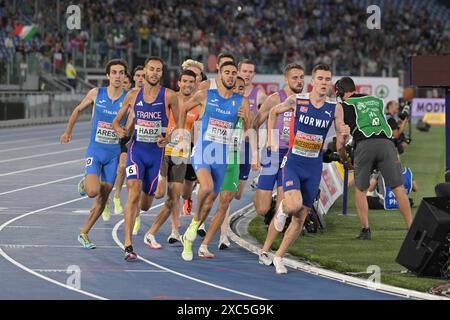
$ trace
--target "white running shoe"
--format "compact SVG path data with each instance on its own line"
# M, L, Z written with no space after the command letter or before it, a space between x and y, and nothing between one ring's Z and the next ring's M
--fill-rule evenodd
M218 247L221 251L222 250L229 248L231 244L230 243L229 239L228 239L227 235L221 235L220 238Z
M285 213L278 211L275 216L274 223L275 230L279 232L282 232L284 228L286 222L287 216Z
M207 232L205 226L205 225L206 224L202 223L197 230L197 234L202 237L205 237Z
M181 241L180 237L180 233L179 235L178 231L172 231L172 232L168 238L167 241L171 244L175 243L176 242Z
M193 193L198 193L200 185L198 182L196 182L194 188L193 189Z
M273 260L273 265L274 263L275 269L277 274L287 274L288 271L287 270L284 264L283 259L283 258L275 256Z
M156 240L154 236L150 234L147 233L144 237L144 243L150 247L150 248L155 249L161 249L162 247Z
M259 263L264 265L268 266L272 265L272 260L267 252L263 251L259 256Z
M198 251L198 255L203 258L210 259L215 258L215 255L213 253L209 252L207 245L201 245Z

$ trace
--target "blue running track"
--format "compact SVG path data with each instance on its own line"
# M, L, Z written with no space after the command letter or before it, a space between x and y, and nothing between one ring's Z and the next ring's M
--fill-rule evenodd
M8 129L0 129L0 288L0 299L141 299L145 300L190 299L232 300L241 299L398 299L397 297L349 285L290 269L287 275L276 275L273 268L259 265L256 256L233 243L230 249L218 251L217 247L218 235L210 246L210 250L216 254L216 259L200 259L197 254L199 238L194 245L194 261L186 262L181 259L182 246L178 243L171 245L165 242L170 232L169 221L164 224L156 238L164 247L160 250L152 250L143 244L143 235L151 225L159 209L160 200L154 202L154 208L143 214L140 232L134 239L135 250L143 259L133 263L124 262L123 251L119 246L123 241L123 215L112 215L110 222L104 222L100 217L89 236L98 248L94 250L83 249L77 241L78 229L84 224L93 200L79 196L76 186L83 172L83 158L89 135L89 122L80 122L75 127L72 141L65 145L59 145L59 138L66 124ZM232 211L237 210L252 201L253 193L249 188L243 200L232 202ZM180 231L184 231L191 218L183 216ZM127 196L125 187L121 195L123 207ZM79 284L79 289L74 289L74 284Z

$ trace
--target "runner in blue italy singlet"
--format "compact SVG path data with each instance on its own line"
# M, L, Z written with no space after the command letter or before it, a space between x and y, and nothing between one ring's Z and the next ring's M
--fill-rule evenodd
M226 171L229 148L232 141L232 135L234 127L237 121L237 114L242 102L242 97L237 94L233 94L231 98L227 99L221 97L217 89L213 89L207 91L207 100L204 113L202 119L200 137L196 142L191 156L194 169L197 172L205 167L211 173L214 184L214 192L219 193Z
M99 87L97 97L93 109L92 127L90 141L85 155L86 161L85 175L94 174L100 177L103 182L113 184L116 177L120 151L119 139L116 135L112 126L112 122L120 109L126 94L126 90L117 100L113 101L108 97L107 87Z
M102 87L91 89L76 108L73 111L68 121L66 129L59 139L62 144L68 143L72 138L72 130L80 115L85 109L93 105L91 131L90 140L86 151L85 174L83 178L78 184L78 191L82 197L86 195L90 198L97 198L93 204L86 222L80 230L78 240L83 247L87 249L94 249L96 246L90 241L88 234L91 229L103 211L106 205L116 177L120 153L119 137L113 128L113 123L116 117L121 110L126 96L126 92L123 88L123 82L127 69L127 63L119 59L113 59L108 62L105 69L105 73L109 83L108 87ZM109 214L102 215L105 222L109 220ZM121 124L118 125L124 125L124 120Z

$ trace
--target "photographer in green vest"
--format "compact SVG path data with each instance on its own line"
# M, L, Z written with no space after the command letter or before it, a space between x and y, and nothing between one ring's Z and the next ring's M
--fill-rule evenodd
M355 204L361 224L362 230L356 239L365 240L371 240L371 233L368 218L368 204L366 196L371 172L376 168L381 171L387 187L391 187L398 202L398 206L409 229L412 222L412 217L410 204L404 188L404 184L400 159L394 144L391 140L392 130L388 124L384 115L384 104L382 99L372 96L357 94L354 81L349 77L342 77L335 85L337 97L341 98L343 107L345 124L349 126L353 142L353 160L347 153L344 140L337 139L337 150L343 162L350 168L354 167L355 185Z

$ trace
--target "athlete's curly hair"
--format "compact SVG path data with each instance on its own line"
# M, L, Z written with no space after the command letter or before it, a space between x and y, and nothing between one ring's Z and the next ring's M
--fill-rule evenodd
M201 70L202 73L204 70L204 64L198 61L192 59L188 59L184 61L181 66L183 71L190 67L195 67Z

